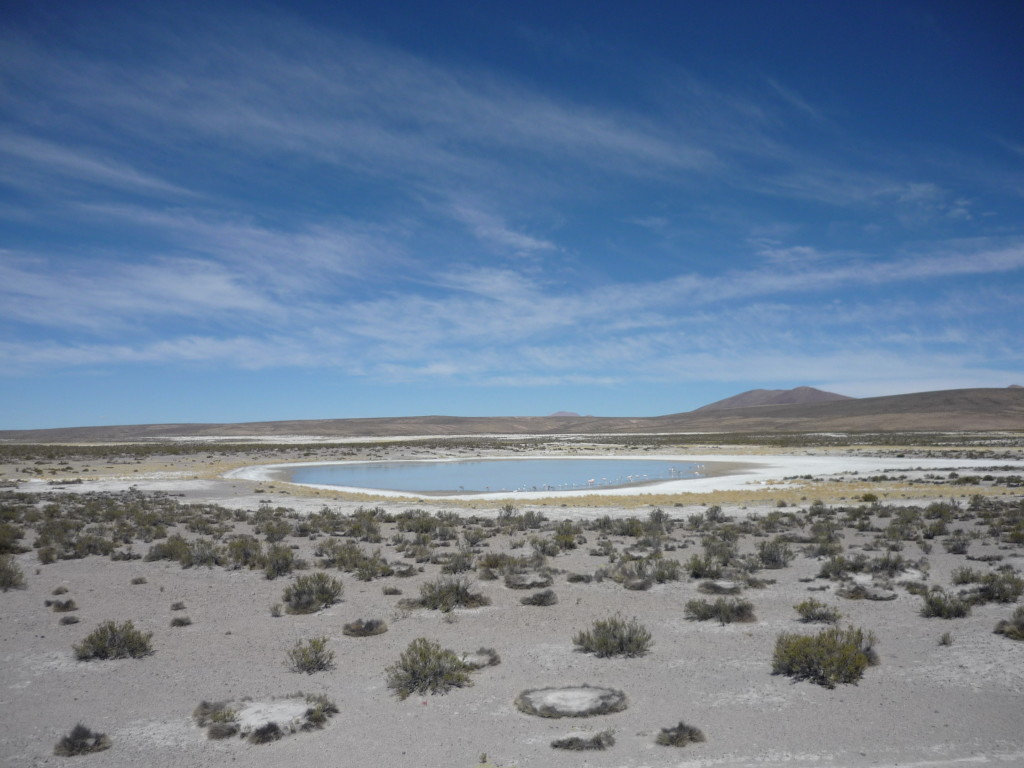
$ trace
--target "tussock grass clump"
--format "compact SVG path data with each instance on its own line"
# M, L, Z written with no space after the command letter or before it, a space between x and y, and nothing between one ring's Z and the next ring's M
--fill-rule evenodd
M0 589L5 592L11 589L18 589L25 588L25 583L24 574L12 556L8 554L0 555Z
M572 735L551 741L551 748L575 751L605 750L614 745L615 741L613 733L610 729L588 736Z
M80 621L78 617L73 615L68 615L62 617L59 622L60 625L69 625L78 623Z
M758 546L758 559L761 567L768 569L779 569L786 568L795 556L786 540L778 537L768 541L761 541Z
M656 743L663 746L683 747L693 743L705 742L705 737L702 731L681 721L677 725L669 728L662 728L656 739Z
M273 721L269 721L251 731L248 736L248 740L254 744L267 744L279 740L284 737L284 732L278 723Z
M971 606L969 602L956 595L952 595L945 592L940 588L935 588L924 596L921 611L921 615L927 618L937 617L945 619L962 618L967 617L971 611Z
M106 750L112 745L108 735L94 732L83 724L79 723L72 729L70 733L62 737L55 746L54 754L58 756L76 756Z
M774 652L772 673L809 680L830 689L838 683L856 683L862 676L865 669L878 663L874 647L875 639L872 633L851 627L845 629L830 627L813 636L788 633L778 635Z
M78 607L74 600L69 598L70 599L64 600L46 601L47 604L51 605L53 612L69 612L78 610Z
M444 694L453 688L471 685L470 674L471 668L451 650L442 648L438 643L422 637L413 640L400 657L398 662L386 669L388 687L394 690L399 699L403 700L414 693Z
M294 583L285 588L282 599L286 606L287 612L293 614L306 614L315 612L339 601L343 592L343 584L337 579L320 572L299 576Z
M170 626L175 628L189 626L193 623L190 617L186 616L176 616L170 621Z
M474 608L491 604L490 600L480 593L474 591L472 582L464 576L441 576L434 580L423 584L420 589L420 600L415 604L429 609L449 612L458 607Z
M743 599L719 597L713 603L703 599L695 599L687 602L685 608L686 618L698 621L704 621L716 619L723 625L735 622L756 622L752 603Z
M185 610L186 604L182 601L178 601L171 604L171 610L176 611Z
M353 622L344 624L342 630L346 636L359 637L375 636L386 632L388 628L386 623L382 620L373 619L365 620L360 619Z
M335 653L327 648L328 638L324 636L312 638L305 642L299 641L287 653L287 665L290 671L309 674L330 669L334 666Z
M551 606L558 602L556 594L550 588L519 599L521 604L535 606Z
M645 654L652 645L651 633L637 621L635 617L626 622L621 616L615 616L607 619L597 620L590 630L577 632L573 637L573 643L583 652L593 653L599 658L615 656L636 657Z
M1024 579L1012 571L1000 571L987 574L982 578L978 593L979 599L986 602L1013 603L1024 593Z
M839 621L842 615L839 610L815 599L811 598L793 606L800 616L800 621L807 623L835 623Z
M79 644L73 646L76 658L83 661L97 659L141 658L153 652L151 645L152 632L143 632L136 629L131 621L126 621L119 625L113 621L107 621L98 627Z
M1024 606L1020 606L1014 612L1010 620L1000 620L995 627L994 632L1015 640L1024 641Z
M195 709L192 714L193 719L200 728L207 728L207 737L213 740L227 738L233 736L239 732L239 725L237 721L237 713L227 701L215 702L210 702L203 700Z

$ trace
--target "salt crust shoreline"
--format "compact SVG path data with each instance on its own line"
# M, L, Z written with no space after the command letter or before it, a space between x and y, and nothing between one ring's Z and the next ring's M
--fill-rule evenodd
M905 458L833 456L778 455L769 456L729 455L655 454L642 456L646 460L662 460L703 464L707 476L607 489L583 489L568 491L523 491L441 495L430 494L432 500L458 499L489 500L528 500L544 498L577 498L595 495L608 496L634 496L655 493L698 493L750 489L768 485L785 489L785 478L804 475L816 476L857 473L880 473L917 470L934 471L955 467L961 469L990 467L993 461L984 459ZM349 462L327 461L258 465L234 469L224 474L223 478L260 482L280 482L314 489L355 493L370 493L388 498L423 499L423 493L317 484L289 483L286 471L301 466L369 463L363 460ZM516 460L550 457L542 452L530 455L511 457L488 457L488 460ZM401 459L401 461L448 462L466 461L465 456L433 459ZM999 461L1000 465L1024 469L1024 461ZM638 458L627 456L591 456L585 460ZM557 457L561 460L575 460L570 457Z

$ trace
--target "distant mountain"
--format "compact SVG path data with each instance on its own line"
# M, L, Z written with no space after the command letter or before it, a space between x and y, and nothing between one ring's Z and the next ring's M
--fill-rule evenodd
M575 412L563 411L558 411L551 414L547 417L550 418L580 417L580 414Z
M771 405L796 405L854 399L843 395L824 391L811 387L802 386L791 389L781 390L754 389L704 406L692 412L696 413L715 410L721 410Z
M162 424L0 431L0 442L49 442L138 441L199 438L236 438L242 441L251 437L313 436L331 438L390 436L532 435L662 433L804 433L809 432L1024 431L1024 387L948 390L872 398L851 398L801 387L826 399L810 402L720 407L734 398L690 412L648 417L549 416L545 417L461 417L437 416L261 422L225 424Z

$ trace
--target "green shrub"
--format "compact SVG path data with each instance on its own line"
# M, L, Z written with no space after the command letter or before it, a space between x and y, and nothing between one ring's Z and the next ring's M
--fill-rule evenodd
M807 623L837 623L841 617L841 614L838 609L827 605L815 599L811 598L793 606L800 616L800 621Z
M1014 612L1010 620L1000 620L994 630L995 633L1000 634L1015 640L1024 641L1024 606L1020 606Z
M373 619L364 621L360 619L354 622L344 624L342 630L344 635L356 637L364 637L382 634L387 631L387 624L382 620Z
M716 619L723 625L734 622L756 622L752 603L743 599L720 597L712 603L704 599L695 599L687 602L685 608L686 619L701 621Z
M877 656L874 651L875 638L872 633L850 627L845 629L830 627L813 636L785 633L777 637L773 660L772 674L783 674L799 679L806 679L828 688L834 688L837 683L856 683L862 676L865 669L877 663Z
M669 728L662 728L656 739L656 743L660 745L667 746L683 747L691 743L705 742L705 737L702 731L681 721L677 725Z
M136 630L131 621L126 621L119 625L113 621L107 621L98 627L80 643L73 647L77 660L136 658L140 658L152 653L151 641L152 633Z
M986 574L982 579L977 594L982 601L988 602L1011 603L1016 601L1024 592L1024 579L1009 570Z
M296 568L296 562L293 550L284 545L274 544L269 547L263 557L263 565L264 573L267 579L273 579L290 573Z
M227 738L236 735L241 728L237 720L237 712L231 708L229 702L208 702L204 700L196 708L192 714L193 719L200 728L207 728L207 737L214 740Z
M76 756L106 750L111 746L111 740L104 734L94 732L79 722L71 731L57 742L54 749L54 754L58 756Z
M434 580L421 585L419 605L429 609L449 612L458 607L474 608L490 604L490 600L478 592L473 591L473 585L468 578L461 576L441 576Z
M343 584L337 579L321 572L299 576L294 583L285 588L282 598L288 612L292 614L305 614L312 613L338 602L343 592Z
M955 595L948 594L940 588L935 588L924 596L921 611L921 615L927 618L936 617L947 619L967 617L971 611L971 606L969 602Z
M604 750L614 745L615 741L612 730L608 730L588 736L573 735L551 741L551 748L575 751Z
M328 637L322 636L309 639L306 643L299 641L287 654L288 667L291 671L312 674L319 671L325 671L334 667L335 653L327 648Z
M388 687L394 690L397 696L403 700L414 693L444 694L452 688L470 685L470 667L449 649L444 649L437 643L421 637L413 640L401 656L398 662L386 669Z
M5 592L11 589L16 589L25 588L25 581L23 573L20 568L11 555L4 554L0 556L0 588Z
M645 654L652 645L651 633L634 618L627 622L618 615L610 618L596 621L590 630L577 632L573 637L572 642L584 652L593 653L600 658L615 656L635 657Z
M557 603L557 597L553 590L547 589L522 598L520 600L521 604L535 606L550 606Z
M758 558L762 567L769 569L779 569L787 567L794 557L794 555L789 545L784 539L777 537L769 541L763 541L758 544Z

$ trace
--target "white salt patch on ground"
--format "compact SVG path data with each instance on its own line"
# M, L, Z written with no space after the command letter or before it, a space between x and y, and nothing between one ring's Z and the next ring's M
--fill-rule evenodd
M245 707L238 711L237 719L243 732L259 728L270 722L274 722L283 727L289 729L294 725L298 725L305 716L309 706L304 699L285 699L271 702L256 702L248 703Z

